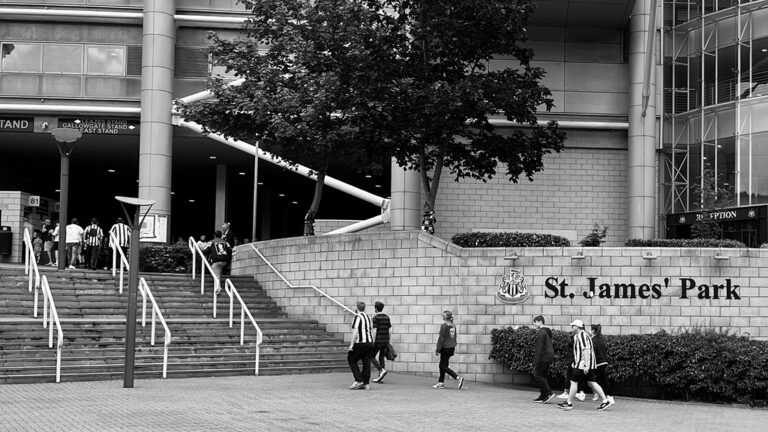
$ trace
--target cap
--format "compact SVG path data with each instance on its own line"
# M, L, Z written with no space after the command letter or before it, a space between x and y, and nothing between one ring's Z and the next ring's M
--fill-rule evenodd
M453 318L452 313L451 311L446 311L448 310L444 311L442 315L447 319L449 319L449 320Z
M585 326L582 320L577 319L570 323L571 326L575 326L579 327L583 329Z

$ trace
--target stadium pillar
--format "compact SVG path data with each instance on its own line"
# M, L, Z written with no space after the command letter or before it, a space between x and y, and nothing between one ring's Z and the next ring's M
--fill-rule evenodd
M418 229L421 225L421 186L419 172L412 170L406 170L399 166L394 158L391 163L391 180L390 227L392 231L400 231Z
M628 143L628 233L630 238L650 239L655 236L655 216L657 200L656 150L658 129L656 115L656 87L655 83L656 57L653 52L655 44L650 44L649 31L655 32L655 28L650 29L655 13L651 6L657 3L652 0L636 0L630 21L629 59L630 77L628 118L629 122ZM647 98L647 106L644 106L644 91Z
M140 142L139 157L139 198L157 201L151 214L170 217L171 207L171 182L173 127L171 121L171 108L173 101L175 40L176 35L175 10L175 0L144 0L143 17ZM165 241L169 240L169 232L165 232ZM171 221L166 225L170 228Z

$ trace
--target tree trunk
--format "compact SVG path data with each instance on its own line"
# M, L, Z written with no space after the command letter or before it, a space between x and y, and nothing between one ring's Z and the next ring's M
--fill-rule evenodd
M443 164L443 159L441 155L435 162L433 175L432 179L429 178L426 167L426 155L422 154L419 159L421 178L425 196L424 208L422 224L422 230L430 234L434 234L434 225L436 221L435 214L435 205L441 177Z
M305 216L304 227L304 236L315 236L314 227L315 217L320 205L324 185L324 181L327 171L327 162L324 166L322 171L318 172L313 199L309 209Z

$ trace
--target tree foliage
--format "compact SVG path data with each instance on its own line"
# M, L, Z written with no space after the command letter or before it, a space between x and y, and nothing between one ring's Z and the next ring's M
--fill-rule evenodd
M241 0L251 15L238 38L228 41L211 33L213 63L224 67L231 73L246 80L239 86L227 86L223 78L211 78L207 85L216 99L181 107L182 116L203 125L208 130L251 142L258 141L262 148L292 163L302 163L316 171L318 181L307 218L312 220L320 204L324 177L332 160L362 170L376 167L391 148L390 142L398 133L381 133L390 123L383 101L397 100L398 82L392 78L397 64L396 49L405 33L398 31L398 21L384 13L383 2L368 0Z
M540 83L545 73L544 69L531 66L534 51L525 47L527 21L534 8L532 0L388 0L388 5L401 24L397 29L407 32L407 43L401 47L400 56L402 64L400 91L405 102L400 122L411 138L406 145L395 148L395 156L401 166L420 170L426 199L425 210L433 210L443 167L456 179L469 178L486 181L496 175L499 163L505 167L508 179L516 183L523 174L531 181L534 174L543 168L542 158L545 154L561 150L565 135L553 121L545 126L538 125L536 115L540 106L549 111L554 105L550 90ZM492 115L500 115L520 126L500 133L490 120ZM489 67L492 59L503 59L514 67Z

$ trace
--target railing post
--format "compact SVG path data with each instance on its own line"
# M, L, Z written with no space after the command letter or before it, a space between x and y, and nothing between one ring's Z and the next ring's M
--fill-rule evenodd
M166 379L167 375L167 365L168 349L168 345L166 345L164 340L164 349L163 370L163 379ZM166 334L165 339L169 336Z
M56 370L56 382L59 383L61 382L60 372L61 368L61 346L57 344L57 349Z
M38 295L38 291L37 286L34 291L34 297L33 316L35 319L38 315L38 299L39 301Z
M255 369L255 375L258 376L259 374L260 351L260 345L258 342L256 345L256 350Z
M43 297L44 301L43 308L43 327L45 328L47 327L48 313L48 297L46 292L43 288Z
M205 294L204 293L204 289L205 271L205 265L201 263L201 272L200 270L201 278L201 295Z
M234 298L236 291L233 286L230 286L229 289L230 298L229 313L229 327L232 328L233 326L233 308ZM229 280L226 281L229 282Z
M213 317L216 318L217 316L217 294L214 289L213 292Z
M245 321L244 319L245 315L245 311L241 304L241 320L240 338L240 342L241 346L244 345L244 331Z
M146 315L147 297L146 293L143 288L142 291L142 298L143 296L142 303L142 327L145 327L146 323ZM154 308L152 309L153 313L153 327L154 325L154 313L155 315ZM154 331L154 326L153 329Z
M50 316L49 329L49 348L53 348L53 335L54 319L52 311L49 315Z
M156 309L154 306L152 309L151 334L151 345L154 346L155 344L155 339L156 319Z
M110 232L110 241L112 249L112 276L115 277L116 275L116 263L117 253L116 247L112 238L112 234ZM122 293L122 284L120 288L120 293ZM121 279L122 277L122 267L121 269ZM121 263L121 268L122 266L122 261Z

